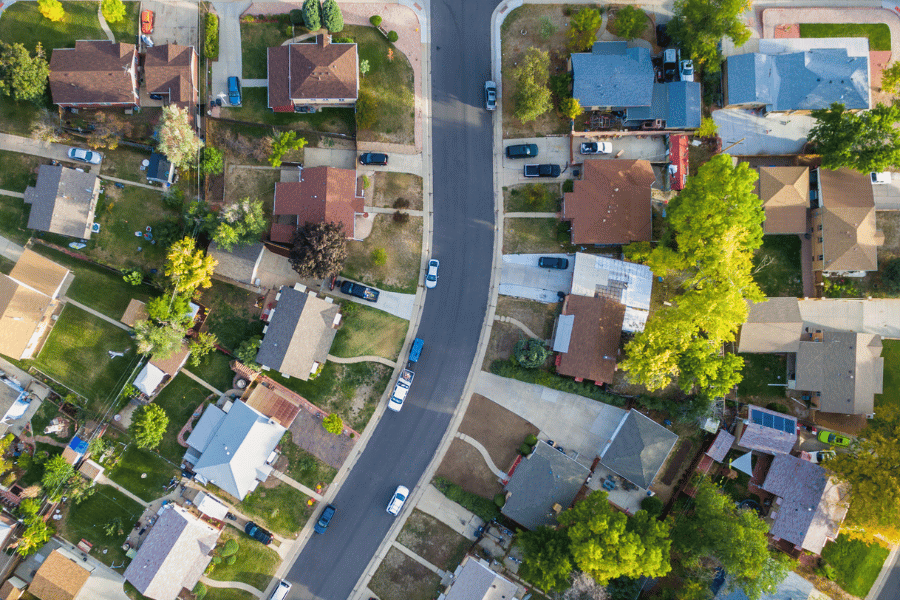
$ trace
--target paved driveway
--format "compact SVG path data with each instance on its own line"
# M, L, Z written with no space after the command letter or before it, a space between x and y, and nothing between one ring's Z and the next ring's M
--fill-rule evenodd
M390 163L386 166L368 165L359 165L360 173L371 173L380 171L406 173L422 176L422 154L415 154L388 153ZM383 150L367 148L361 144L358 154L364 151L383 152Z
M346 169L356 169L357 151L350 149L326 148L316 148L308 147L304 149L304 167L327 166Z
M667 162L666 147L664 135L638 135L590 137L577 136L573 138L573 152L575 156L575 162L581 162L585 160L607 160L622 159L635 160L639 159L658 163ZM606 141L612 144L612 153L608 155L580 155L580 144L584 141L596 141Z
M146 1L142 3L142 10L152 10L154 14L154 31L151 37L155 45L171 44L192 45L199 51L198 14L197 4L180 0L167 0L166 2L152 1Z
M363 305L378 309L393 315L407 320L411 320L415 295L379 290L380 294L377 302L372 303L356 297L347 295L342 293L337 285L334 290L327 293L342 299L348 299Z
M540 302L551 303L559 301L557 292L561 291L567 294L571 292L574 266L574 256L563 254L518 254L516 255L504 255L499 290L499 294L520 298L535 300ZM541 256L550 256L569 259L569 267L565 270L538 268L538 261Z
M0 150L4 150L29 154L63 162L67 167L79 168L98 175L102 164L94 165L69 159L67 153L72 146L64 144L45 142L10 134L0 133Z
M721 109L711 113L718 128L724 150L730 155L775 155L796 154L801 153L809 132L815 122L812 117L798 114L788 115L778 113L762 116L750 110L738 109Z
M566 178L572 178L571 169L564 171L561 177L556 179L532 178L524 178L524 164L557 164L564 169L569 163L569 136L552 137L509 139L504 141L504 148L511 145L526 144L536 144L538 148L538 155L533 159L510 159L503 155L502 166L503 185L512 185L529 182L545 183L560 182Z
M242 52L239 21L240 15L252 4L247 0L235 2L212 2L214 10L219 17L220 39L219 59L212 63L212 81L209 94L211 98L222 97L227 107L227 79L231 76L242 77Z

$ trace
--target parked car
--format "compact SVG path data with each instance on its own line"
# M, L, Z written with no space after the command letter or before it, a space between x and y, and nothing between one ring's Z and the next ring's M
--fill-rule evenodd
M285 600L286 597L292 586L289 582L282 580L274 590L268 600Z
M145 34L141 34L140 39L146 47L151 48L155 45L151 37L150 36Z
M583 142L580 147L580 153L584 155L605 154L612 154L612 145L608 142Z
M102 156L99 153L79 148L71 148L68 152L68 157L73 160L93 164L100 164Z
M496 102L497 98L496 91L496 83L492 81L486 81L484 86L485 94L485 105L487 110L492 111L496 109Z
M153 11L149 10L144 10L141 14L141 33L149 35L153 33L154 27L154 15Z
M336 511L335 507L329 503L324 509L314 528L315 533L324 534L333 518Z
M368 152L360 155L359 162L362 165L371 165L386 166L388 163L388 155L381 153L374 153Z
M670 45L671 39L667 31L668 24L658 24L656 28L657 46L664 47Z
M401 485L398 486L387 507L387 512L396 517L401 511L406 499L409 495L409 491L407 487Z
M427 272L425 280L425 286L430 289L435 288L437 283L438 277L439 261L436 259L429 260Z
M268 531L259 526L250 520L245 526L245 533L254 539L266 545L270 544L273 538L272 534Z
M227 81L229 103L236 106L242 104L240 79L236 76L230 76Z
M887 184L891 183L892 179L892 174L888 171L882 172L870 172L871 184Z
M679 72L681 81L690 82L694 82L694 68L692 60L680 60Z
M850 438L825 430L819 431L818 440L821 442L832 445L843 446L849 446L851 441Z
M666 49L663 53L663 62L664 80L667 82L677 80L678 70L680 59L680 50L676 49Z
M538 156L538 148L536 144L520 144L518 145L511 145L506 148L506 154L507 158L515 159L520 158L532 158Z
M818 464L832 459L836 457L836 452L832 450L824 450L810 453L810 462Z
M557 269L564 270L568 268L569 263L568 259L556 257L540 257L539 260L538 266L542 268Z
M560 166L555 164L540 164L542 165L533 164L531 165L525 165L524 170L524 177L536 177L555 178L560 176L561 172Z
M380 291L349 281L344 281L341 285L340 289L342 293L360 298L372 302L377 302Z

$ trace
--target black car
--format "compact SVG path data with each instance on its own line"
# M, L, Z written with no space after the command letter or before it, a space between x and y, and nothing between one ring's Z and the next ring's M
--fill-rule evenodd
M370 302L377 302L379 295L379 291L350 281L344 281L341 285L340 289L342 293L360 298Z
M568 268L569 263L568 259L556 257L539 257L539 267L544 268L564 270Z
M524 177L540 177L555 178L560 176L561 172L560 166L555 164L543 164L539 165L535 164L526 164L524 167Z
M506 148L506 154L507 158L515 159L518 158L532 158L538 156L538 148L536 144L520 144L518 145L511 145Z
M270 544L274 536L268 531L257 525L254 522L250 521L245 525L245 533L254 539L266 545Z
M386 166L388 163L388 155L381 153L374 153L368 152L360 155L359 162L362 165L373 165Z
M315 533L320 534L324 534L326 531L336 511L335 507L329 504L324 509L314 528Z

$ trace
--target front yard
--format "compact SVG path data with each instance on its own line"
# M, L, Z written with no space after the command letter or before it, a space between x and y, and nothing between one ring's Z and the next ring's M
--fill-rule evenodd
M521 184L503 188L504 196L504 212L559 212L562 198L561 183L552 183L546 184L536 183L534 184Z
M287 459L287 467L284 471L288 476L311 489L315 489L317 485L331 483L336 475L337 470L318 459L310 453L297 446L292 440L290 432L286 432L280 443L280 451L283 457Z
M308 498L305 494L285 483L279 482L276 486L268 488L261 484L254 492L246 496L239 506L240 510L272 531L284 537L294 537L307 521L314 508L307 505Z
M67 503L63 519L54 523L60 536L74 544L78 544L83 538L93 545L92 555L106 565L123 564L126 560L125 551L121 548L133 526L141 516L144 507L110 485L97 485L94 493L79 503ZM120 534L115 530L111 536L106 533L105 527L110 524L118 524Z
M224 546L229 540L234 539L239 545L234 563L229 565L226 560L215 566L209 578L220 581L238 581L249 585L259 590L265 590L269 584L281 560L277 552L263 545L249 537L244 532L232 527L225 527L219 540L219 547Z
M368 306L357 304L351 306L349 302L344 304L342 310L347 312L344 317L329 354L341 357L350 358L358 356L373 355L395 360L398 356L406 336L409 323L408 321Z
M398 542L440 569L452 573L459 564L472 543L466 538L432 516L415 508L397 538Z
M848 23L844 24L830 23L801 23L799 26L800 38L860 37L869 38L869 51L891 51L891 38L889 25L882 23Z
M835 582L847 592L860 598L865 598L878 576L889 553L888 549L881 546L847 538L845 534L841 534L835 542L826 544L822 552L822 559L835 570Z
M397 222L392 215L378 214L374 216L374 222L371 234L362 241L349 241L347 245L348 256L341 274L346 277L372 285L385 290L406 293L415 293L419 282L423 223L420 217L409 217L406 223ZM384 250L384 263L379 265L372 254L377 250Z
M370 581L368 587L382 600L406 600L437 597L440 590L441 578L427 568L395 548L390 548L386 556Z
M504 222L503 254L534 253L550 253L567 251L569 238L567 223L561 222L554 218L507 218Z
M221 113L224 118L254 123L263 123L283 129L310 130L349 135L355 134L355 113L353 108L345 108L327 107L315 113L277 113L268 108L268 92L266 87L256 88L242 88L242 103L240 107L229 108ZM242 24L242 39L246 27L260 27L272 24ZM244 70L248 70L248 64L245 59ZM266 52L263 48L261 56L266 57ZM244 52L245 57L247 53L246 46ZM266 78L265 71L261 77ZM250 67L256 69L251 62Z
M392 207L396 208L404 203L408 203L407 208L413 210L423 210L423 187L422 178L412 174L381 171L374 174L372 202L375 207Z

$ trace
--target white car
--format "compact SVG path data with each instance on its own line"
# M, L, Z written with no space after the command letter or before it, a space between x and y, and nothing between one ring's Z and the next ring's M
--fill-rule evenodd
M836 457L836 452L832 450L823 450L810 453L810 462L818 464L832 459Z
M71 148L68 152L68 156L70 159L93 164L100 164L101 160L101 154L79 148Z
M393 516L397 516L400 512L409 494L409 489L401 485L396 490L387 507L387 512Z
M694 68L692 60L682 60L680 63L680 77L681 81L688 82L694 82Z
M438 276L439 261L436 259L429 260L427 272L425 280L425 286L430 289L436 287Z
M605 154L612 154L612 144L609 142L583 142L580 146L580 152L582 155Z

